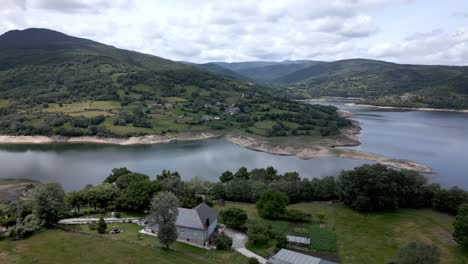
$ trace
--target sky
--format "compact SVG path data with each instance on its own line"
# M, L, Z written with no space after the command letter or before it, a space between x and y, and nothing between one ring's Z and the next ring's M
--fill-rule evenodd
M201 63L213 61L233 62L259 60L275 61L305 59L329 61L354 58L365 58L383 60L400 63L423 64L468 65L468 0L238 0L234 1L220 0L40 0L0 0L0 34L15 29L24 29L32 27L53 29L71 35L90 39L121 48L147 53L177 61L181 60Z

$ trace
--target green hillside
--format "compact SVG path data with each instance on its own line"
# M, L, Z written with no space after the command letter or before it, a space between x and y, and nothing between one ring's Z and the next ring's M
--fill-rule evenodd
M264 87L248 82L238 81L184 64L149 55L117 48L89 40L69 36L58 32L45 29L29 29L21 31L10 31L0 36L0 134L15 135L46 135L124 137L137 135L156 134L198 133L204 131L242 131L263 136L309 135L326 136L339 133L340 128L350 125L349 121L338 116L334 107L313 106L276 98Z
M406 65L373 60L353 59L320 64L306 68L276 79L274 83L289 87L281 92L285 95L300 98L323 96L334 96L363 97L370 103L381 105L446 108L468 109L468 67L448 66Z

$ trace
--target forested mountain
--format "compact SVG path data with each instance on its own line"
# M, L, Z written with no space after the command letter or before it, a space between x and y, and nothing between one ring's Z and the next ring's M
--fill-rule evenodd
M276 83L289 86L286 92L301 97L314 96L339 96L362 97L375 104L401 106L449 108L468 108L468 67L450 66L406 65L373 60L353 59L319 64L306 68L276 79Z
M0 134L21 135L106 136L122 136L210 131L242 131L264 136L307 135L327 136L338 133L340 128L350 125L349 121L338 116L335 108L300 104L271 96L269 89L249 82L238 81L188 65L141 53L120 49L89 40L74 37L46 29L28 29L10 31L0 36Z
M365 102L377 105L382 105L412 107L424 107L468 109L468 67L431 65L411 65L399 64L382 61L362 59L352 59L331 62L311 61L304 60L300 61L269 62L256 61L252 62L226 63L214 62L217 64L260 83L266 83L277 88L276 92L286 97L297 99L301 99L322 96L340 96L365 98Z
M315 65L320 64L324 62L319 61L299 60L295 61L291 61L287 61L277 62L267 62L259 61L243 62L233 63L215 62L215 63L240 75L248 78L257 82L264 83L268 83L276 79L299 70Z

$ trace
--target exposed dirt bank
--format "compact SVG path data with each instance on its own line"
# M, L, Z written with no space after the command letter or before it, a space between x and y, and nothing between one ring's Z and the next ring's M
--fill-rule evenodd
M25 136L0 136L0 143L5 144L39 144L62 143L87 143L106 144L125 145L148 144L153 144L168 143L178 141L187 141L200 140L214 138L219 136L212 133L201 133L199 134L181 134L173 136L151 135L138 137L122 138L112 138L90 137L65 137Z
M230 135L225 137L227 141L252 150L270 153L280 155L287 155L296 156L302 159L304 159L335 157L349 159L364 160L376 162L385 165L401 169L413 170L425 173L431 173L432 169L425 165L412 161L386 158L386 157L356 150L342 149L336 149L332 147L323 146L303 147L298 147L286 146L278 144L273 144L262 140L241 135Z
M406 169L426 173L431 173L432 169L427 166L410 160L392 159L379 155L351 149L337 149L334 147L345 146L356 146L360 144L359 139L359 135L361 130L360 123L351 119L353 126L342 130L340 135L321 140L319 144L312 145L299 142L299 144L294 144L290 142L283 143L282 141L273 142L266 139L241 134L233 135L233 134L225 136L225 139L230 142L249 149L274 154L296 156L302 159L323 158L335 157L349 159L363 160L376 162L385 165L401 169ZM343 117L350 118L352 113L342 110L338 110L339 115Z
M455 112L468 113L468 109L449 109L429 108L421 108L403 107L383 106L379 106L366 104L348 103L344 105L352 106L356 106L373 108L386 109L404 110L421 111L428 111L447 112Z

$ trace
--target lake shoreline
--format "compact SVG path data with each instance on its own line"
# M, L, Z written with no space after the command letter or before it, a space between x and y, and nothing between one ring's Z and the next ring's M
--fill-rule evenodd
M428 108L424 107L420 108L412 107L404 107L386 106L382 106L366 104L352 103L347 103L344 105L351 106L355 106L372 108L383 109L405 110L416 111L423 111L444 112L451 112L468 113L468 109L453 109L433 108Z
M227 141L245 148L256 151L269 153L275 155L294 156L306 160L317 158L338 158L358 160L369 161L400 169L411 170L417 171L423 173L433 173L433 169L423 164L408 160L394 159L371 153L350 149L337 149L331 146L296 147L288 146L277 144L277 145L242 135L230 135L225 137ZM345 145L348 146L355 146L353 145Z
M150 135L142 136L138 137L120 138L88 137L90 136L82 137L70 137L54 136L50 137L46 136L16 136L0 135L0 144L45 144L68 143L81 143L100 144L121 145L123 146L128 145L161 144L179 141L191 141L202 140L221 137L218 135L206 132L208 133L192 134L181 134L174 136Z
M305 160L316 158L339 158L370 161L401 169L415 170L419 172L427 173L431 173L432 169L427 166L413 161L392 159L379 155L351 149L336 149L335 147L357 146L360 145L359 136L361 130L360 123L351 119L352 123L351 127L343 129L341 134L337 136L322 139L319 144L308 146L274 142L269 141L265 138L256 137L239 133L231 133L223 135L208 132L196 134L181 134L168 136L156 135L150 135L138 137L122 138L77 137L70 137L22 136L0 136L0 144L42 144L73 143L108 144L125 146L128 145L140 145L163 144L185 141L194 141L220 138L244 148L256 151L268 153L275 155L291 156L295 156ZM348 118L352 116L352 113L340 110L339 114L344 117Z

